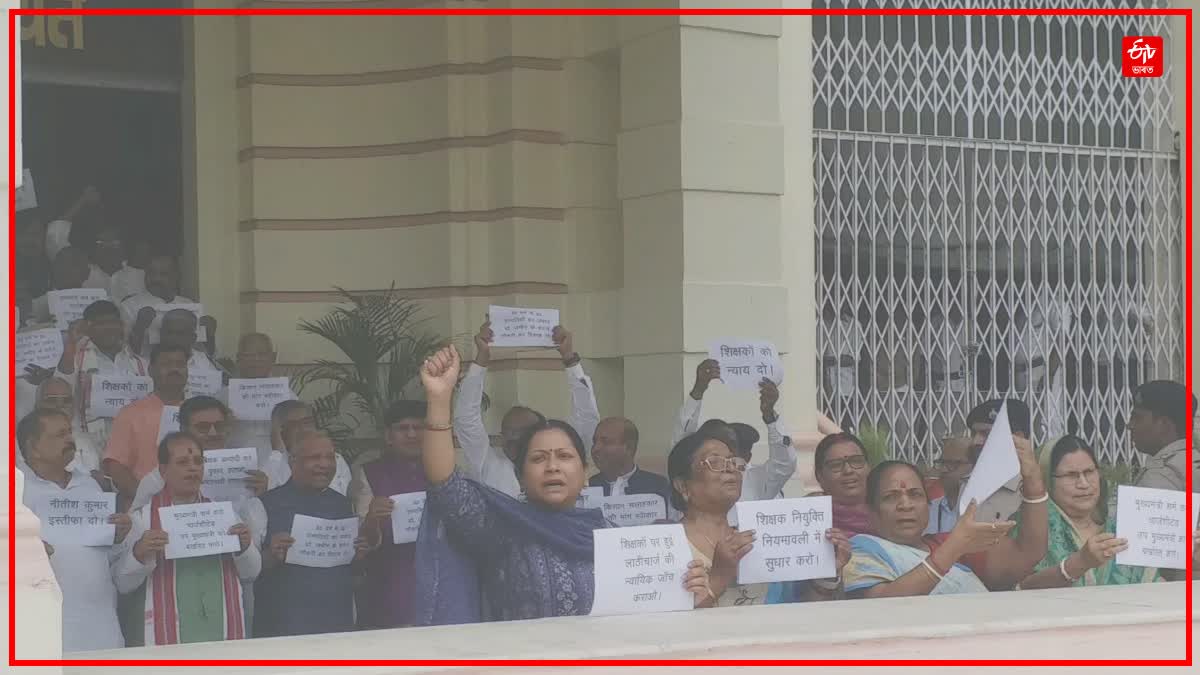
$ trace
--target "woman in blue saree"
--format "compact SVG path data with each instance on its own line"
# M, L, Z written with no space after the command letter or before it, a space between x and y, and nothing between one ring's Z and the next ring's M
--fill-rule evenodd
M599 509L579 509L575 507L586 481L586 457L583 443L572 426L554 419L535 425L523 435L515 462L526 497L525 503L467 478L455 467L455 453L451 431L451 396L458 379L460 360L456 349L449 345L428 358L420 371L428 404L422 459L429 485L425 512L418 537L416 560L416 625L440 625L495 620L513 620L589 614L594 593L593 530L608 526ZM707 572L698 562L692 562L683 581L700 606L711 602Z

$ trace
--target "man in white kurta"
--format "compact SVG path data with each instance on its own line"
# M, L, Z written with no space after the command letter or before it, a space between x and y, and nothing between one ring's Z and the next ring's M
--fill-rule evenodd
M243 639L248 636L244 591L260 573L262 560L245 512L249 499L233 506L238 521L226 534L237 536L239 552L191 558L169 560L164 553L171 536L159 521L158 510L164 506L195 504L206 501L200 493L204 470L203 453L194 437L184 431L167 435L160 447L158 460L165 486L148 504L131 512L131 530L116 566L116 584L122 594L134 593L144 584L143 638L146 646L204 641Z
M768 460L761 464L748 466L743 478L742 502L779 498L784 486L794 473L798 462L798 454L785 430L784 424L774 409L778 396L778 388L772 383L766 381L760 385L760 408L768 434ZM698 366L696 378L691 392L685 398L675 422L671 444L673 446L685 437L699 429L704 395L710 383L720 377L720 366L716 360L707 359Z
M250 333L242 336L239 342L237 358L237 379L259 380L273 377L273 372L277 358L277 353L270 337L262 333ZM259 452L259 467L264 467L274 448L271 420L252 420L235 418L230 438L234 447L253 447ZM222 400L229 406L228 389L226 386ZM297 398L292 391L291 398Z
M482 403L488 366L491 360L491 342L493 337L490 322L486 322L475 337L476 357L460 383L453 414L454 433L466 457L467 476L516 498L521 492L512 460L522 433L543 418L539 413L523 406L515 406L507 412L501 423L502 447L493 446L482 417ZM568 421L584 441L585 451L589 450L600 417L591 380L582 369L580 356L573 350L573 335L560 326L554 329L554 338L562 358L572 405Z
M70 384L75 395L80 425L91 437L96 448L104 448L112 429L113 416L93 414L91 408L93 382L98 376L149 377L149 367L146 360L134 354L126 344L125 331L119 310L113 302L99 301L86 308L84 314L84 327L87 335L78 341L69 338L64 348L65 352L56 374Z
M117 613L117 589L114 582L114 566L121 552L121 545L130 529L130 517L126 514L117 514L109 519L115 526L114 546L86 546L61 542L45 545L55 577L62 591L62 629L64 653L125 647ZM20 422L16 434L21 453L28 468L24 471L23 504L42 519L43 533L46 525L43 513L51 499L68 499L80 501L102 493L100 486L86 471L69 468L75 453L70 421L61 411L38 409Z

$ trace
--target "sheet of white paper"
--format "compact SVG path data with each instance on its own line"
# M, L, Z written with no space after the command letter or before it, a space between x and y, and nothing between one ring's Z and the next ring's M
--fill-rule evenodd
M739 502L735 505L742 530L755 530L756 544L739 563L737 583L744 584L835 578L837 574L835 548L825 537L825 531L832 526L832 502L830 496Z
M35 186L33 181L32 172L28 169L22 170L22 184L16 189L15 206L17 212L37 207L38 203Z
M288 378L283 377L251 379L230 379L228 386L228 404L234 416L240 420L259 421L269 421L275 406L283 401L292 400L296 398L290 387Z
M559 323L559 310L506 307L491 305L488 316L493 333L492 347L540 347L551 348L555 346L552 338L553 330Z
M577 500L576 507L581 509L586 508L600 508L600 500L604 498L603 487L585 487Z
M692 559L683 525L673 524L625 528L598 529L594 531L594 597L591 615L614 615L691 610L694 605L693 596L683 587L683 578Z
M223 376L220 370L202 369L188 370L188 383L186 389L186 397L191 398L197 396L218 396L223 388Z
M1192 548L1187 536L1185 519L1188 514L1185 492L1153 489L1121 485L1118 490L1116 526L1116 537L1128 540L1128 550L1117 554L1116 563L1122 565L1175 569L1185 569L1187 560L1191 555Z
M658 521L666 518L666 505L662 496L655 494L636 494L630 495L599 497L598 503L607 521L616 527L630 527L651 525Z
M160 340L161 321L164 314L170 311L179 309L189 311L195 315L197 322L197 343L207 342L206 330L198 324L204 313L203 305L199 303L169 303L154 306L156 315L147 331L147 339L150 344L158 344Z
M169 535L165 552L167 560L239 552L240 544L237 536L228 534L230 528L237 524L239 519L231 503L227 502L201 502L193 504L159 507L159 515L163 530Z
M778 385L782 380L782 365L775 345L764 341L727 338L709 343L709 358L717 360L721 368L721 380L726 386L736 389L757 391L762 379L769 379Z
M202 492L208 499L216 501L237 501L250 497L252 493L245 481L248 471L258 469L258 457L256 448L233 448L203 451L205 463Z
M166 435L180 430L179 414L180 406L164 406L160 419L158 438L159 443Z
M88 412L89 417L113 418L124 407L149 395L153 389L153 383L150 377L97 373L92 373L91 378L90 398Z
M979 457L959 498L960 516L965 512L973 498L980 505L999 489L1014 478L1020 475L1020 465L1012 435L1006 401L1001 407Z
M1200 493L1193 493L1192 497L1191 520L1194 530L1200 530Z
M108 518L115 513L116 495L112 493L98 493L82 495L72 492L69 497L48 498L44 503L37 505L37 514L41 522L41 538L52 546L69 545L98 546L109 546L114 543L115 525L108 522Z
M355 556L354 541L358 535L359 522L356 517L334 520L323 519L297 514L294 518L290 534L296 542L288 549L285 563L311 567L326 568L350 564Z
M50 313L55 319L57 328L62 331L68 330L71 323L82 319L84 311L87 307L95 302L103 300L109 300L108 292L104 289L81 288L66 290L52 290L47 293L48 304Z
M393 543L399 544L415 542L417 539L427 496L425 492L396 494L390 497L394 502L394 509L391 517L392 525Z
M16 333L14 376L19 377L25 376L27 365L35 365L49 369L56 368L63 353L63 335L59 330L52 328L46 328L37 330L20 332Z

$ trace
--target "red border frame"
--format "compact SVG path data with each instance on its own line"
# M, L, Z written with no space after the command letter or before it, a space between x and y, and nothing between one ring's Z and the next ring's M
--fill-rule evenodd
M371 2L346 2L360 8L292 7L213 9L13 9L8 12L9 177L8 212L10 223L15 221L15 65L17 28L21 16L46 15L84 15L107 16L152 15L195 16L220 15L522 15L526 16L655 15L688 16L699 15L841 15L868 16L897 15L960 15L1005 16L1039 15L1116 16L1182 16L1185 20L1185 128L1184 132L1185 228L1185 388L1192 396L1192 124L1193 108L1192 9L1183 9L855 9L602 9L374 8ZM288 659L168 659L158 660L112 659L16 659L15 546L9 540L8 659L9 666L278 666L634 666L945 666L1192 666L1192 583L1186 585L1186 659L1094 660L975 659L935 660L906 659L902 660L725 660L703 659L494 660ZM15 363L15 316L11 294L15 281L15 227L9 226L9 363ZM15 440L10 440L10 465L8 505L10 538L15 531ZM15 435L15 378L8 378L10 424ZM1189 472L1187 501L1190 510L1194 486ZM1187 447L1193 447L1192 429L1187 429ZM1192 575L1192 560L1187 560L1187 574Z

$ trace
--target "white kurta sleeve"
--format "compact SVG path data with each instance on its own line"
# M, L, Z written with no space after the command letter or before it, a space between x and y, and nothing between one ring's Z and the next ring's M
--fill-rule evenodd
M261 571L262 563L259 541L266 528L266 515L261 503L257 498L245 501L238 513L242 522L250 531L250 544L246 550L234 556L234 563L240 580L245 583L254 581Z
M763 480L764 493L760 496L765 499L772 499L778 496L781 491L796 470L798 459L798 454L784 430L782 420L778 418L772 423L767 425L769 454L768 460L763 466L766 474Z
M156 568L157 556L151 558L145 563L138 561L133 552L135 546L149 527L146 518L146 509L131 510L131 529L124 541L120 546L121 550L112 568L113 578L119 593L128 594L140 587Z
M454 402L453 417L454 434L464 453L467 465L466 475L481 481L484 474L484 466L490 450L491 442L482 417L482 400L487 372L486 368L473 363L459 385L459 390Z
M594 392L592 381L586 374L581 364L577 364L565 370L572 401L572 409L569 421L573 428L578 432L584 443L585 451L590 452L595 430L601 420Z
M374 495L370 485L366 478L362 465L356 464L351 470L350 494L349 495L355 514L361 518L366 518Z
M671 443L672 447L686 436L696 431L699 427L699 419L702 409L702 400L696 400L689 394L684 396L684 401L677 416L674 427Z

